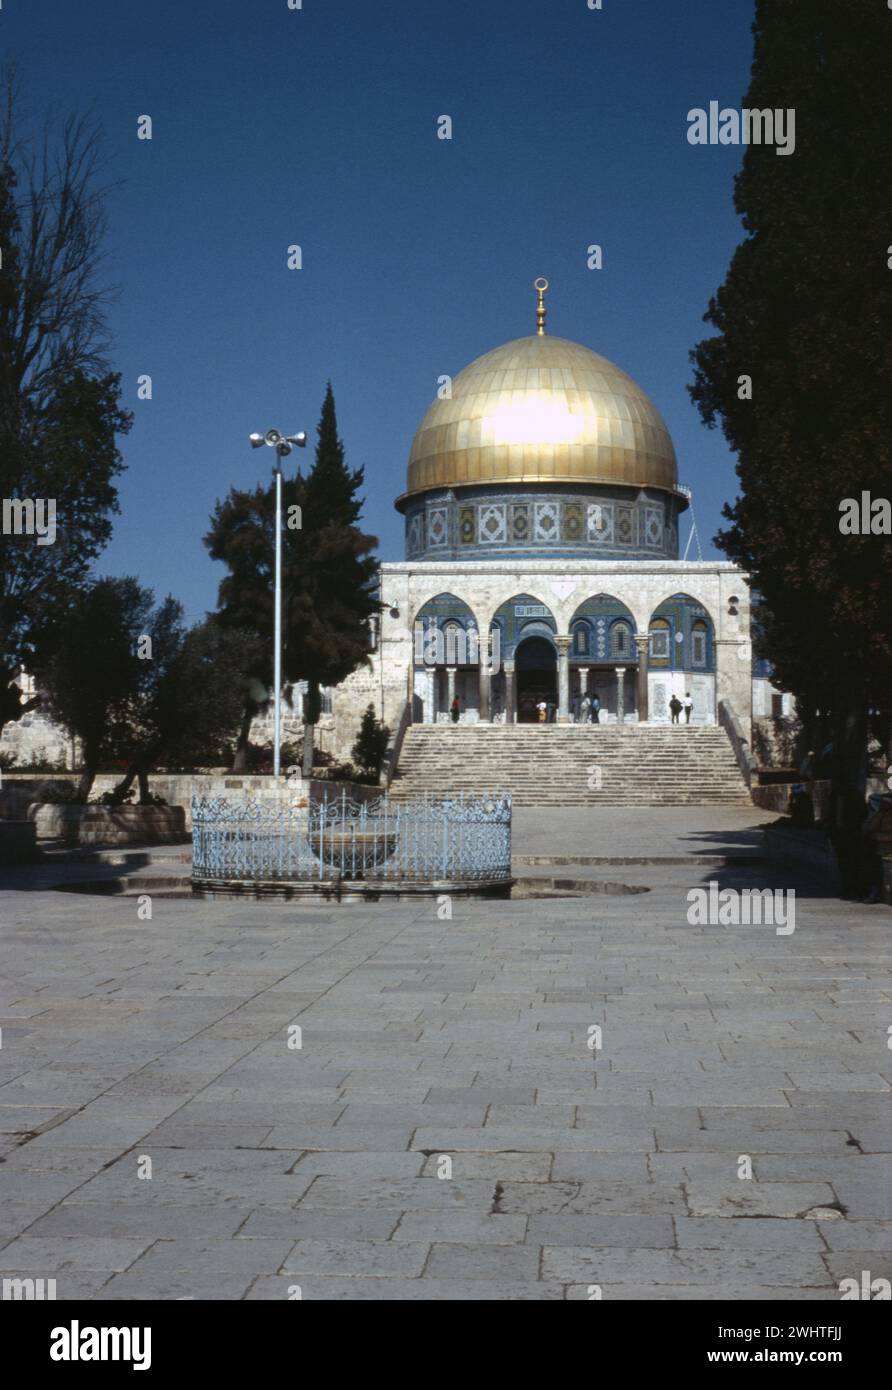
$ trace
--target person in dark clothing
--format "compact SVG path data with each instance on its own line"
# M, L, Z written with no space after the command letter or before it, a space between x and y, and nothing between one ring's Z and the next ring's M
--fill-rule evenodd
M679 723L679 716L682 709L682 705L677 696L673 695L669 702L669 707L671 714L671 721L674 725Z
M601 703L599 698L595 692L592 698L590 710L591 710L591 722L598 723L600 722L599 718Z
M458 723L460 714L460 704L459 699L456 695L452 701L450 709L451 717L453 723Z

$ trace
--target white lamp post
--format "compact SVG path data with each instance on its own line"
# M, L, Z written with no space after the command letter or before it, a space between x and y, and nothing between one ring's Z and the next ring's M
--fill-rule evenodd
M276 482L275 551L274 644L274 736L273 777L279 779L281 762L282 612L282 483L281 459L289 455L294 447L305 447L307 439L306 432L299 432L290 436L283 436L278 430L272 429L263 434L252 433L249 440L253 449L265 444L276 449L276 460L273 470Z

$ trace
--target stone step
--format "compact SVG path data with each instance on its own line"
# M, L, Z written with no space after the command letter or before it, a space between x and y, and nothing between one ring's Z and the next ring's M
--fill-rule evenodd
M714 726L479 725L414 725L407 732L390 795L399 802L415 797L511 793L517 806L615 805L619 806L728 805L744 806L752 804L724 729ZM593 766L600 769L601 787L588 786Z

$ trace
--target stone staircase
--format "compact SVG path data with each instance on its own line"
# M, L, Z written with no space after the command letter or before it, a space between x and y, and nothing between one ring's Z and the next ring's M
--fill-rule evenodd
M605 805L616 806L751 805L751 799L724 729L717 726L560 725L420 724L408 728L390 795L396 800L451 794L510 791L517 806Z

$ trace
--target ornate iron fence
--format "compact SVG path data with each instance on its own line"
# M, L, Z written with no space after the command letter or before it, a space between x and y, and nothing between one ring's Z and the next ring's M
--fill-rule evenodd
M392 803L386 795L362 804L338 792L300 806L281 800L246 800L194 797L192 803L194 884L306 884L348 881L376 886L495 885L511 882L511 796L505 794Z

